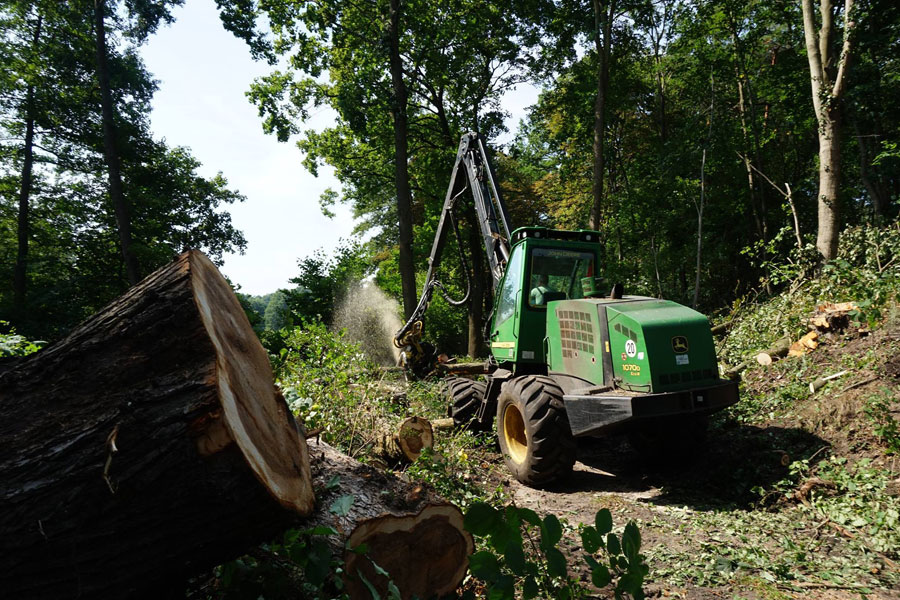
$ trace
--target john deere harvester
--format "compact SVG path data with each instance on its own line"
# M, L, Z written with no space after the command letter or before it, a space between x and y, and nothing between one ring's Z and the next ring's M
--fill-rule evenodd
M499 444L507 465L518 481L535 486L545 485L571 472L576 456L575 438L626 431L639 450L677 453L683 445L703 436L706 416L738 401L737 383L720 379L709 322L704 315L670 301L622 294L621 285L608 285L603 278L598 231L557 231L538 226L512 230L480 137L471 133L462 138L434 243L422 298L412 317L394 338L406 366L416 374L431 372L437 357L433 347L423 340L424 314L435 290L443 288L435 276L449 229L454 231L460 243L456 214L467 191L471 193L488 258L494 293L494 310L485 333L491 349L484 382L454 377L446 385L450 414L459 425L489 429L495 421ZM467 297L450 303L458 305L467 302ZM463 272L469 273L462 251Z

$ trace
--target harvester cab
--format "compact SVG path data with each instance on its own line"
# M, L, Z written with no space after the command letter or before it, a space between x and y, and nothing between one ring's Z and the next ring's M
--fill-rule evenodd
M738 401L737 383L720 379L708 320L702 314L670 301L622 294L621 284L611 285L600 277L599 234L595 231L561 231L536 226L512 230L480 137L471 133L463 136L433 247L422 298L411 319L394 337L407 367L417 375L432 371L436 357L434 346L422 341L425 312L435 290L444 290L435 277L448 230L453 229L459 242L455 209L464 191L471 190L492 276L495 309L486 332L491 354L485 382L453 377L444 386L450 414L458 425L489 430L494 422L506 464L517 479L528 485L543 486L566 475L574 466L576 451L575 437L604 435L616 431L628 431L633 445L643 452L672 454L703 436L707 416ZM468 299L468 293L461 300L446 299L453 305L463 305ZM469 270L460 247L460 257L466 274Z

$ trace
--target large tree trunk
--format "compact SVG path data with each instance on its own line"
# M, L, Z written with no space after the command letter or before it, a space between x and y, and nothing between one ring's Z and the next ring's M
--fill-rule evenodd
M0 587L10 598L125 597L163 597L165 588L196 572L241 554L249 545L272 538L295 516L312 511L313 499L306 442L273 382L268 359L230 287L206 256L191 250L140 283L56 344L32 356L0 364Z
M839 56L835 57L831 41L834 34L833 0L820 0L820 11L821 27L817 29L812 0L802 0L803 23L810 74L813 104L818 124L819 152L818 229L816 247L825 260L836 258L840 223L839 201L840 165L841 103L845 92L847 75L852 55L852 31L855 25L852 13L854 0L845 0L843 43Z
M28 250L30 235L30 199L32 188L33 174L35 120L35 87L33 83L29 83L26 90L25 109L25 123L26 127L24 141L20 188L18 202L17 233L17 254L14 269L14 280L13 284L14 298L14 307L17 315L22 316L25 308L27 289L27 274ZM39 12L32 40L32 54L37 56L42 26L42 16Z
M310 446L312 470L316 488L321 490L318 510L302 523L304 527L326 526L338 531L330 540L333 551L343 558L347 591L352 600L372 598L360 577L360 573L379 590L381 597L386 597L388 579L376 573L372 562L388 572L391 580L398 588L403 599L443 597L455 590L466 574L469 556L473 551L472 536L463 529L461 512L457 508L446 503L427 489L364 465L338 452L326 444L318 441ZM339 497L352 497L352 502L346 511L329 509ZM354 552L362 543L368 550L363 555ZM327 484L339 475L337 486Z
M588 228L595 230L599 230L601 226L603 203L603 181L605 164L604 149L605 125L605 107L609 76L609 64L611 49L612 22L615 16L615 0L607 0L608 4L604 7L601 0L593 0L593 6L595 21L595 48L598 59L598 67L594 115L592 202Z
M417 304L417 295L415 277L415 269L412 246L413 231L412 216L412 203L408 171L408 121L407 114L408 92L403 76L403 70L399 47L400 30L402 15L401 0L390 0L389 39L390 68L393 92L392 104L391 108L394 128L395 164L395 186L397 197L398 220L399 268L401 280L404 314L406 319L410 318Z
M134 285L140 280L140 274L136 258L131 247L131 227L129 206L124 194L120 168L120 159L108 67L106 38L105 33L105 0L94 0L94 10L97 78L100 92L105 160L107 168L110 198L116 219L121 251L129 284Z

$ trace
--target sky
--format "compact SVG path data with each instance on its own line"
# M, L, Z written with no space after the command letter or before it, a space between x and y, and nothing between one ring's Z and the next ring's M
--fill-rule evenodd
M222 272L246 294L263 295L292 285L287 281L298 274L297 260L313 253L318 247L330 252L351 235L354 224L349 206L337 205L332 220L322 215L318 201L322 192L329 188L341 191L330 167L319 168L319 177L312 176L301 164L302 156L294 141L279 143L274 136L264 134L256 108L244 96L254 79L271 71L267 64L253 61L244 42L222 29L213 0L189 0L172 12L176 22L159 30L140 51L147 67L160 86L154 97L151 124L155 137L164 138L170 146L186 146L202 165L198 173L209 178L221 170L232 188L247 197L244 203L227 206L234 224L248 239L245 255L225 254ZM538 96L536 88L524 84L504 97L504 108L511 113L507 124L512 132ZM304 123L303 128L323 129L334 123L331 110L321 110Z

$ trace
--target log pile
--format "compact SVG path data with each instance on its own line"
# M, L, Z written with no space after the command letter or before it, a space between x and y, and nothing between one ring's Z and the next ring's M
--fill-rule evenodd
M376 471L319 444L312 470L305 436L273 382L269 361L230 287L211 262L199 252L189 251L127 292L59 342L32 356L0 363L0 583L4 598L159 598L182 594L186 578L245 553L253 545L275 538L283 529L326 521L338 530L352 598L369 597L356 574L361 573L382 590L386 584L370 564L372 560L389 572L405 598L451 592L463 578L472 545L459 512L425 490ZM321 481L336 479L341 494L353 494L353 505L341 516L330 510L332 494ZM394 440L421 449L424 425L418 421L419 433ZM345 543L368 546L368 554L345 553ZM313 471L321 494L317 500L313 493Z

